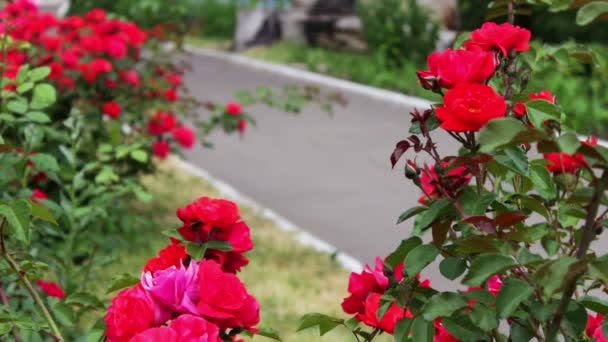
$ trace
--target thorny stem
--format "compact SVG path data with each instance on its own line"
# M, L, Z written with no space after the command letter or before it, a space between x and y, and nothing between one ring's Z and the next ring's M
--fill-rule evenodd
M22 271L20 270L18 265L8 252L6 248L4 237L4 228L6 224L6 219L5 217L0 225L0 252L2 256L13 271L19 278L24 285L34 301L39 308L48 324L53 334L54 339L59 342L63 342L64 340L57 325L46 306L32 284Z
M601 203L602 196L608 186L608 170L605 170L597 185L596 184L594 193L588 208L585 224L580 243L575 255L578 260L582 259L586 254L595 236L596 217ZM547 332L547 337L546 341L551 342L555 341L560 327L561 321L569 303L571 298L575 291L577 281L580 276L580 274L571 279L565 288L562 296L553 318L548 327Z

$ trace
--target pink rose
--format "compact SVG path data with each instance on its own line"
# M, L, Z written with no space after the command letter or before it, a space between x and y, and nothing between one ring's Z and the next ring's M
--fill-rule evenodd
M195 303L199 300L198 287L198 277L197 279L198 267L196 261L192 260L187 267L181 265L178 267L172 266L166 269L153 272L145 272L142 274L141 281L143 288L149 292L153 298L174 312L183 313L190 313L195 315L199 314Z
M213 324L200 317L185 314L170 322L169 328L173 330L177 333L178 339L181 342L220 342L222 341L219 335L219 328Z
M182 341L174 330L166 327L156 327L147 329L128 340L128 342L178 342Z

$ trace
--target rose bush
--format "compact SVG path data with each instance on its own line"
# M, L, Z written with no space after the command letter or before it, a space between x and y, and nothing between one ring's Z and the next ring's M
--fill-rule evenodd
M428 58L429 70L418 71L421 86L442 96L442 102L423 112L413 111L409 138L398 142L390 158L393 168L405 154L422 155L433 164L421 164L412 156L405 162L405 176L421 190L420 206L408 209L398 219L398 225L413 219L411 235L385 258L378 258L374 267L367 266L362 272L351 274L347 296L342 303L343 312L354 316L347 320L316 313L302 317L299 330L319 326L321 336L339 325L349 329L358 341L370 341L382 334L392 334L397 341L605 341L608 334L608 322L603 318L607 311L608 256L593 245L607 225L608 148L600 145L594 137L582 141L568 125L558 99L548 89L527 90L531 67L529 54L531 33L511 22L500 24L486 22L457 48L434 53ZM420 273L435 261L439 262L439 270L451 290L438 292L428 281L421 281ZM457 154L441 155L434 139L436 133L452 138L460 145ZM502 2L513 19L515 1Z
M256 328L260 318L258 301L249 292L236 274L236 269L225 270L216 257L216 252L229 253L239 243L244 241L250 251L253 247L248 226L241 221L237 205L227 200L202 197L177 211L178 218L183 221L183 226L174 231L170 230L166 233L172 236L170 244L147 262L137 283L121 291L114 297L105 317L107 341L207 341L211 342L232 341L240 334L257 334L278 339L278 335L270 330ZM232 239L221 233L235 225L240 227Z

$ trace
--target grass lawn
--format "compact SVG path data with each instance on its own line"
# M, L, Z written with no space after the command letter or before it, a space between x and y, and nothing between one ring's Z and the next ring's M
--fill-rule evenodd
M239 275L246 284L249 290L260 301L262 321L259 326L276 328L286 342L328 341L355 341L345 330L338 328L321 339L316 330L312 329L296 334L295 330L300 317L306 313L317 312L347 318L341 311L340 304L346 292L349 273L343 269L329 254L319 252L298 244L289 233L280 230L270 221L261 217L248 207L241 207L241 215L250 227L255 245L255 249L247 254L251 262ZM99 289L101 293L110 285L112 276L126 272L138 274L147 260L168 243L167 237L161 234L163 230L180 226L180 222L175 215L176 208L184 205L200 196L221 197L217 190L203 179L192 176L166 163L161 163L158 175L145 177L144 182L155 196L153 202L145 206L139 205L137 211L153 221L155 225L150 227L127 249L117 252L118 262L100 272ZM254 341L266 341L264 337L257 337ZM98 317L91 317L90 322L95 321Z

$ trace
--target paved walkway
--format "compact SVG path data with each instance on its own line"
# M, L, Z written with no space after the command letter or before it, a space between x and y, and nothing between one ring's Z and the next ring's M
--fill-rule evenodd
M234 186L246 195L275 210L289 220L363 262L371 262L376 255L387 255L408 233L408 225L395 226L395 222L401 212L415 204L420 192L403 177L401 167L391 170L389 156L396 142L407 135L410 109L344 92L350 102L347 108L337 108L334 116L330 117L312 103L299 115L285 114L260 105L246 109L258 120L258 126L251 128L242 140L235 136L229 137L219 134L211 137L217 146L213 149L196 148L187 154L187 159ZM288 84L297 84L296 80L255 70L219 59L194 55L192 59L193 69L187 76L188 86L200 100L228 101L236 89L252 89L262 85L278 87Z

